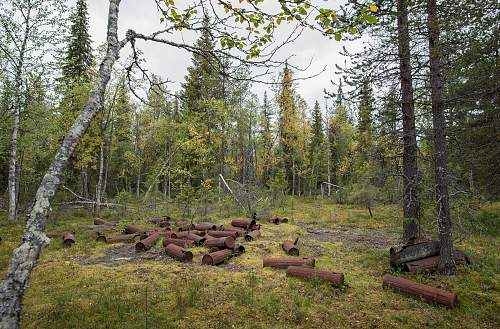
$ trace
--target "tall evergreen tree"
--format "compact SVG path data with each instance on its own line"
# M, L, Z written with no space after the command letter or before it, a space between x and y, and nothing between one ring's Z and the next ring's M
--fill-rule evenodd
M325 177L327 157L325 145L325 136L323 126L323 118L318 100L316 102L312 114L312 122L311 126L312 134L309 146L309 155L310 175L311 173L310 182L313 185L309 187L315 190L323 182Z
M273 159L272 149L273 145L272 135L271 120L271 110L269 101L267 91L264 94L262 109L262 130L261 137L263 146L262 155L262 184L267 186L267 182L270 177Z
M86 0L77 0L76 6L70 18L71 23L69 41L66 51L64 61L62 66L64 83L83 82L90 82L91 78L91 70L94 62L94 58L92 52L92 43L89 32L89 15Z

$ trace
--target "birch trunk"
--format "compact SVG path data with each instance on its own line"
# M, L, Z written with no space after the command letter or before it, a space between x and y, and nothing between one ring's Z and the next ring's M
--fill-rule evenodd
M409 241L415 239L419 233L419 225L416 223L419 215L419 205L417 191L418 170L417 163L417 148L414 107L414 103L410 57L409 33L408 12L408 0L397 0L397 10L398 48L399 52L401 88L403 120L403 173L404 186L403 199L403 241Z
M102 194L102 190L104 178L105 164L104 162L105 146L104 140L102 140L101 140L100 147L100 156L99 173L98 182L96 188L96 208L98 213L99 213L101 204ZM102 139L104 138L104 134L101 135L101 139Z
M100 66L97 82L85 107L68 132L61 146L40 185L36 194L35 203L27 223L21 245L14 250L12 258L4 280L0 288L0 329L15 329L20 328L20 324L24 292L28 286L30 275L36 266L42 248L50 242L44 232L50 205L61 182L62 175L75 148L81 138L84 134L93 118L103 106L104 93L110 78L112 67L118 58L120 49L124 45L126 40L120 43L117 36L117 24L120 0L110 0L108 19L107 41L108 45L106 56Z
M453 252L452 229L452 225L450 216L447 169L447 159L444 109L442 95L442 87L441 66L440 59L441 47L439 39L440 35L440 28L436 0L427 0L429 55L431 96L433 119L433 127L435 150L435 176L438 223L438 233L441 244L438 268L443 274L452 274L455 270L455 264Z

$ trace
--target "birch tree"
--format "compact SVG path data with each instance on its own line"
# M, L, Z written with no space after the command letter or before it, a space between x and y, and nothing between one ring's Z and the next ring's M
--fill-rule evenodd
M5 71L7 78L13 83L13 104L10 110L13 120L8 180L9 209L8 216L10 221L16 221L19 179L18 160L18 143L21 125L21 113L26 110L30 90L29 75L39 76L43 75L48 76L53 69L53 62L46 58L53 55L59 44L59 36L64 25L65 1L49 0L8 0L0 3L0 53L5 60Z

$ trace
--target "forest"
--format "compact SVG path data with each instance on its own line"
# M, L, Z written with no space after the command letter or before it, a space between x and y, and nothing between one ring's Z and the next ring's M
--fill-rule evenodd
M129 0L2 0L0 8L0 328L330 328L494 328L500 326L500 109L499 3L492 0L351 0L333 1L299 0L145 0L141 5ZM302 60L303 44L313 53L332 43L341 46L330 58ZM131 18L147 9L149 23ZM316 34L321 43L300 41ZM326 67L316 72L315 60Z

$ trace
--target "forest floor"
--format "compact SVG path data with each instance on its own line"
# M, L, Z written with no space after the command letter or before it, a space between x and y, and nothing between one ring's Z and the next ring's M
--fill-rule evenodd
M500 328L500 258L499 225L500 203L487 204L481 211L491 227L486 233L470 232L466 238L456 243L456 247L479 260L480 266L460 266L457 274L450 277L426 274L393 273L416 281L457 292L460 305L452 310L434 305L382 288L382 275L393 272L388 263L388 248L397 242L401 234L401 214L397 206L381 206L374 209L372 219L366 210L346 205L337 205L327 201L295 198L293 204L270 210L274 214L291 217L289 224L276 225L263 223L261 239L244 243L247 252L219 267L201 266L201 257L207 250L202 247L193 248L194 260L192 264L175 262L165 254L160 245L145 253L136 253L130 244L108 245L96 242L82 226L93 224L93 215L83 212L62 212L52 215L47 232L75 231L77 243L70 248L64 248L57 238L44 251L32 276L24 303L23 328L49 329L64 328L202 328L209 329L222 328L263 329L308 328ZM262 268L262 258L273 256L284 256L280 242L298 237L301 256L316 258L316 268L345 273L345 287L336 288L321 282L287 278L284 270ZM4 214L0 213L0 275L5 275L12 249L18 245L24 226L8 224ZM119 221L117 231L130 222L148 226L147 222L130 213L107 212L104 217ZM230 217L221 214L210 220L222 224L228 223Z

